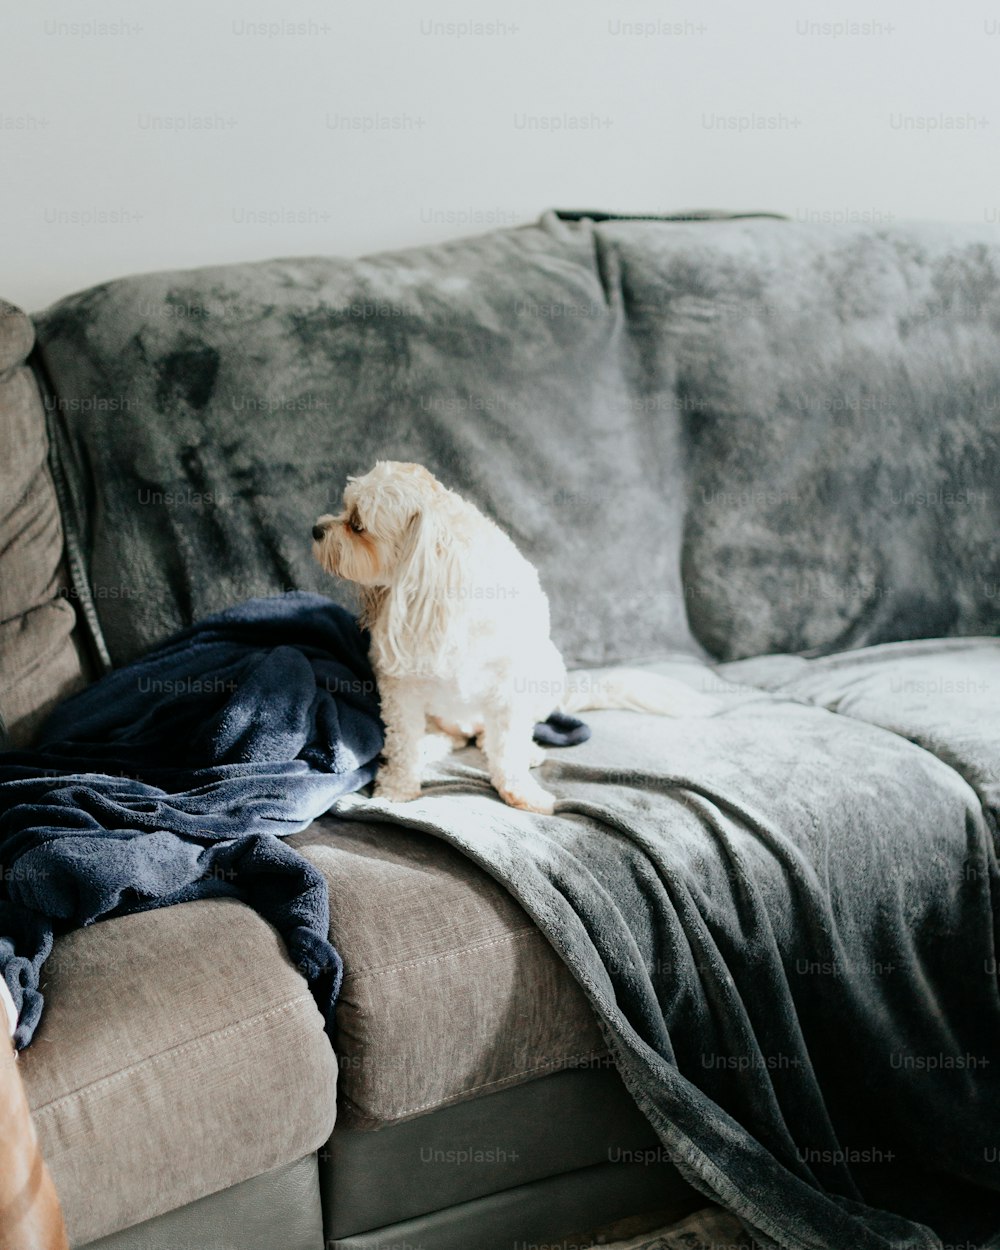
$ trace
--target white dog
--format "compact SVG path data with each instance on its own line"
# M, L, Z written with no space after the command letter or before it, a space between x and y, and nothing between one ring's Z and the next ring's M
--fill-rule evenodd
M574 672L570 677L550 636L549 606L536 571L506 535L474 506L440 484L425 467L382 460L364 477L348 479L339 516L321 515L313 529L314 555L327 572L357 584L363 599L363 621L371 632L370 656L378 684L385 731L384 760L376 781L375 795L397 801L411 800L420 794L425 735L436 730L464 745L475 736L486 756L491 781L506 803L527 810L551 814L555 799L529 775L545 756L532 740L533 726L553 712L617 707L670 715L677 709L704 713L706 700L694 690L656 675L617 669L612 675Z

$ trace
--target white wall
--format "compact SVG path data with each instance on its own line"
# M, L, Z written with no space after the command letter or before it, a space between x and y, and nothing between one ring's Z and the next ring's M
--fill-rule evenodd
M531 220L547 205L661 212L696 206L784 211L794 216L998 220L1000 216L1000 10L987 2L845 4L734 0L551 0L416 4L393 0L346 4L265 0L78 0L74 2L8 4L6 32L0 47L0 294L33 310L75 289L133 271L302 253L360 254ZM487 23L481 32L461 32L469 22Z

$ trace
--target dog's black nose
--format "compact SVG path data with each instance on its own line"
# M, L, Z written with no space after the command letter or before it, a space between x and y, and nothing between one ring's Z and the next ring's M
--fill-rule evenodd
M321 541L325 535L325 531L323 527L317 524L312 527L312 536L314 540Z

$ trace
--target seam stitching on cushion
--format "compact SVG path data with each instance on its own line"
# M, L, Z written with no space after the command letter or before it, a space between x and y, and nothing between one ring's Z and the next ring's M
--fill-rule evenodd
M145 1067L152 1066L167 1058L210 1042L220 1040L286 1011L305 1001L314 1002L310 993L304 993L285 1003L228 1026L186 1041L137 1062L68 1093L59 1096L51 1101L32 1108L32 1115L38 1115L58 1107L62 1104L125 1079Z
M546 1069L554 1073L565 1070L566 1066L581 1060L602 1057L612 1052L606 1048L599 1051L592 1051L566 1057L558 1063L548 1061L530 1068L460 1091L445 1098L438 1098L396 1114L396 1118L410 1115L463 1098L468 1095L527 1076ZM377 1113L380 1123L389 1123L386 1113ZM352 1105L359 1105L352 1100Z
M447 952L377 969L363 969L352 972L345 972L344 981L365 977L372 979L417 967L442 961L502 944L520 941L540 931L532 925L507 934Z

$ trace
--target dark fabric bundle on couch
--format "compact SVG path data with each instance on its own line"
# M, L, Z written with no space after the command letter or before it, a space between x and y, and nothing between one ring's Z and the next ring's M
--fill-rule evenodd
M43 1009L38 979L56 932L116 915L207 897L233 895L248 903L277 928L310 985L330 1027L341 975L341 959L329 942L329 897L323 876L279 837L304 828L337 799L373 780L382 743L376 684L367 657L367 641L348 611L315 594L294 593L270 599L250 600L193 626L64 703L50 718L36 750L0 754L0 860L5 888L0 896L0 971L20 1012L16 1044L27 1046ZM585 741L590 731L576 718L555 714L535 728L536 739L552 747Z
M139 661L116 671L62 705L50 719L37 749L0 755L0 862L4 874L0 902L0 970L20 1011L16 1045L28 1045L42 1011L39 976L55 933L116 915L201 898L231 895L249 903L277 928L311 987L329 1027L341 974L341 958L330 944L327 882L315 868L277 837L304 828L337 798L373 779L382 742L377 695L364 638L350 613L313 594L252 601L197 624Z

